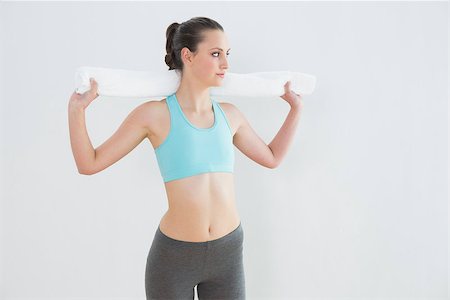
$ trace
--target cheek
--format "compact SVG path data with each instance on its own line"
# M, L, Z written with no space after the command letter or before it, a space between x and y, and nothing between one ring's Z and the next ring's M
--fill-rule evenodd
M216 63L213 58L210 59L204 59L201 63L197 65L197 72L203 77L210 77L212 72L213 74L217 69Z

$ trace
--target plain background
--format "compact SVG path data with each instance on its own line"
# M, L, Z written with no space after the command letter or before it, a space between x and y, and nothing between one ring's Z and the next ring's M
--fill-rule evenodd
M112 2L22 3L5 2L0 4L1 46L1 261L1 299L74 299L125 298L145 299L144 276L146 259L157 225L168 207L163 183L151 144L146 140L120 161L98 174L87 176L78 174L70 146L67 113L68 99L74 89L74 71L81 65L141 70L167 70L164 60L166 28L173 22L182 22L194 16L207 16L219 22L226 29L231 49L229 71L239 73L263 71L292 70L315 75L317 79L316 92L304 98L304 108L293 143L280 166L274 170L261 167L236 149L235 178L237 203L245 235L244 258L248 299L291 299L353 297L357 299L415 297L426 299L448 296L448 119L448 4L444 2L213 2ZM147 99L123 99L98 97L86 111L87 128L94 148L109 138L132 109ZM255 99L218 99L238 105L262 140L269 144L287 116L289 105L281 98Z

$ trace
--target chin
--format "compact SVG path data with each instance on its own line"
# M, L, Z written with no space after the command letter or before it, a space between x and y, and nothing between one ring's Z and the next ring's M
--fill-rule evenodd
M218 79L220 80L215 80L211 85L211 86L215 86L218 87L222 86L223 83L222 80Z

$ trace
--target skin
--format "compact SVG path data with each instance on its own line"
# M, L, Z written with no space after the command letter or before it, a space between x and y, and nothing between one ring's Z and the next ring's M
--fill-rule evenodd
M167 182L165 186L169 208L160 221L160 228L163 233L177 240L196 242L202 242L219 238L234 230L241 222L236 206L235 197L234 174L224 172L213 172L200 174ZM72 148L80 173L88 175L97 173L118 161L132 150L145 139L149 140L154 149L163 143L170 130L170 116L165 98L159 101L148 101L138 106L131 112L112 136L93 151L94 159L78 153L88 153L87 141L81 146L84 136L76 136L77 132L71 130L71 138ZM219 30L204 31L205 40L199 44L198 50L195 54L185 47L180 51L184 67L182 78L176 95L183 112L190 122L198 127L206 128L211 127L214 121L214 116L208 88L212 86L220 86L223 79L215 74L226 73L229 67L226 51L230 48L225 33ZM285 94L279 97L289 104L291 108L283 124L271 143L267 145L252 128L242 112L232 103L218 102L225 114L233 134L233 143L244 155L262 166L273 169L279 165L291 144L303 107L301 96L290 90L290 81L285 84ZM93 80L89 91L81 95L74 93L69 102L69 124L79 122L77 112L84 109L98 96L97 83ZM209 50L214 47L222 48L225 52L216 49Z

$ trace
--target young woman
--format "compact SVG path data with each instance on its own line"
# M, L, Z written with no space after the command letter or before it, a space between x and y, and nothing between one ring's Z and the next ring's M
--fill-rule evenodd
M269 146L256 134L244 116L235 105L210 98L209 87L220 86L229 66L227 57L230 49L222 26L215 21L205 17L195 17L181 24L173 23L167 29L166 55L165 60L170 69L181 73L181 82L176 92L159 101L148 101L135 108L111 137L94 150L86 131L84 110L98 96L96 80L91 80L91 89L81 95L74 92L69 101L69 124L72 149L79 173L89 175L99 172L121 159L147 137L153 146L164 183L170 207L161 220L148 254L145 276L146 299L194 299L194 287L197 286L198 299L245 299L245 282L243 262L243 230L235 203L233 175L234 163L234 145L244 154L257 163L268 168L276 168L285 155L294 135L303 105L300 96L289 89L290 81L285 86L285 93L281 98L288 102L291 108L286 120Z

